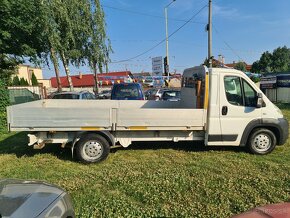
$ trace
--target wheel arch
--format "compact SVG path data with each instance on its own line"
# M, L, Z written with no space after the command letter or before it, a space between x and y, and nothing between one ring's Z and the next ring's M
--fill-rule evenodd
M257 119L252 121L246 126L246 127L244 131L240 142L240 146L246 146L249 138L251 134L255 129L260 128L264 128L269 130L272 131L275 136L277 141L277 145L280 145L284 143L281 143L281 128L278 124L278 121L275 119Z

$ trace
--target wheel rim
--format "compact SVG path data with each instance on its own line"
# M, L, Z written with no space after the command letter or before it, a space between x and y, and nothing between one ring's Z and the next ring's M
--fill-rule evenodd
M257 135L256 135L253 140L255 149L260 152L265 152L270 148L272 143L271 141L271 137L267 134L262 133Z
M89 140L91 141L86 142L83 147L83 153L86 159L99 159L97 158L101 157L102 153L103 153L103 149L102 145L98 142L93 140Z

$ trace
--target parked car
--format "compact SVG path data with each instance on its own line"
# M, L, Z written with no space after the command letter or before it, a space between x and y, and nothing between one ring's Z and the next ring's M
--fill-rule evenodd
M138 83L121 83L119 84L114 84L113 89L112 87L111 98L113 100L145 100L144 94L143 92L142 85Z
M286 202L284 203L270 204L254 208L241 214L233 216L232 218L286 218L290 217L290 203Z
M149 100L150 96L152 96L152 93L155 92L156 89L152 88L151 89L147 89L144 93L145 99L148 100Z
M181 100L180 95L180 91L178 90L164 90L161 97L161 100L166 101L179 101Z
M164 91L168 90L170 89L160 88L153 88L155 89L150 89L150 91L148 91L148 96L146 96L147 98L145 99L150 100L154 100L159 101L161 98Z
M70 196L61 188L44 182L36 181L17 180L11 179L0 180L0 217L12 217L16 218L29 217L45 217L49 218L56 217L66 217L74 218L75 214Z
M101 91L101 92L97 94L96 98L99 99L110 99L111 97L111 90L105 90Z
M86 100L95 99L95 95L87 91L83 91L79 92L64 92L56 93L51 96L52 99L75 99Z

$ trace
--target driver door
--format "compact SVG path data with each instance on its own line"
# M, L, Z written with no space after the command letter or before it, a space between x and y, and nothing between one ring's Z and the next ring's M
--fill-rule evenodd
M256 107L257 101L257 92L244 78L237 76L229 75L225 75L220 77L220 85L221 89L220 98L220 119L222 139L223 145L239 145L243 133L246 127L252 120L261 118L262 109Z

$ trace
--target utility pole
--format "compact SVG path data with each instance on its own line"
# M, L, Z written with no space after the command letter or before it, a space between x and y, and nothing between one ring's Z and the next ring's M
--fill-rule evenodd
M167 10L170 5L175 1L177 0L172 0L164 9L165 17L166 33L166 64L165 69L167 72L167 77L168 83L170 78L169 75L169 53L168 49L169 51L168 46L168 17Z
M208 31L208 54L209 68L212 68L212 0L209 0L209 10L208 25L208 29L207 27Z

